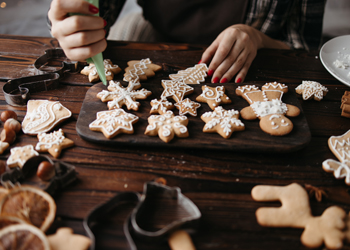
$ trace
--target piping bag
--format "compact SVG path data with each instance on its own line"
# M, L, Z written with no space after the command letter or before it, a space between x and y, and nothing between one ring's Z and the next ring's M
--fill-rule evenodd
M90 58L86 59L87 63L91 64L92 62L95 66L100 79L103 83L105 85L107 85L107 83L104 66L102 53L100 53ZM84 0L92 4L98 8L99 8L99 0ZM98 13L94 15L99 17L99 13ZM71 15L76 15L75 13L71 13Z

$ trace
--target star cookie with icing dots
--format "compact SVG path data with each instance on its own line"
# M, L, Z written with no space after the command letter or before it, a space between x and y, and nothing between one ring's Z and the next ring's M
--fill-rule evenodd
M220 106L215 108L213 112L207 112L202 115L201 118L206 124L203 129L203 132L208 133L212 133L216 132L224 138L229 139L234 131L241 131L245 129L244 125L239 119L239 111L233 110L235 109L229 110L225 110Z
M180 79L181 80L162 80L162 83L161 83L164 89L163 94L162 92L161 98L163 98L172 97L175 101L176 102L182 101L185 95L187 95L193 93L194 89L186 84L185 82Z
M57 130L59 131L55 131L51 133L38 133L37 137L39 141L36 146L35 149L39 152L47 152L51 154L54 158L58 158L60 155L63 149L65 149L74 146L74 141L71 140L65 137L62 129Z
M174 108L174 104L166 99L167 98L163 98L159 100L155 99L153 99L150 103L152 107L150 111L150 114L163 114L170 110Z
M176 103L175 106L178 110L179 108L179 114L182 115L188 114L193 116L197 116L197 110L201 105L198 103L193 101L188 98L185 99L181 101Z
M153 93L145 89L136 90L141 86L139 82L130 81L126 88L121 85L120 82L111 81L109 82L108 91L104 90L98 93L97 97L101 99L102 102L108 102L107 105L109 110L121 108L125 104L128 110L131 109L137 111L140 105L141 104L135 100L140 99L142 100L145 99Z
M225 90L224 86L210 87L206 85L202 86L202 94L195 99L199 102L207 103L210 107L213 110L221 104L228 104L232 102L230 98L225 94Z
M90 130L102 132L106 138L110 139L121 133L130 134L134 134L133 124L137 122L139 119L137 116L126 112L122 109L116 109L112 110L106 111L101 111L97 113L97 119L90 123L89 126Z
M181 138L188 137L189 135L187 127L188 121L187 117L182 115L176 116L170 110L165 113L161 115L151 115L148 119L149 124L146 129L145 134L151 136L156 136L158 135L160 139L167 143L173 139L175 135Z
M321 101L328 91L328 89L321 84L317 82L313 81L302 81L302 84L301 84L295 89L296 93L302 95L303 100L309 100L313 98L313 99L317 101Z
M25 145L27 146L17 147L11 148L9 157L7 160L7 164L9 168L14 168L18 166L18 167L22 168L26 161L32 157L35 156L39 155L40 154L36 151L35 151L33 146L31 145Z
M152 62L148 57L147 59L143 59L139 61L134 60L127 62L128 66L125 70L124 78L123 80L127 82L139 79L139 81L145 81L149 78L155 76L155 72L159 71L163 68L160 66L152 63Z
M110 59L106 59L102 62L104 63L104 68L107 82L108 81L113 80L114 76L122 71L120 67L118 65L114 65L111 61ZM96 82L99 80L100 80L95 64L92 63L88 65L90 66L86 66L81 70L81 74L87 75L89 79L90 82Z

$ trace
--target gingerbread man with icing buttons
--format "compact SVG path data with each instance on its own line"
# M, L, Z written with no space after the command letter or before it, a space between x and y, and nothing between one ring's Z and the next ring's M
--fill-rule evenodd
M293 123L285 116L294 117L300 115L300 109L293 105L283 103L282 98L283 94L288 92L288 87L284 84L272 82L262 86L261 90L254 85L249 85L241 86L236 89L236 94L244 98L250 105L250 106L241 110L241 118L248 120L260 119L260 128L265 132L271 135L278 136L282 136L291 132L293 128Z

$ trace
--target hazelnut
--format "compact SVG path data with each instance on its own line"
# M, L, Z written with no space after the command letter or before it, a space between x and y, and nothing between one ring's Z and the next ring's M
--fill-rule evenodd
M16 132L14 130L10 130L4 129L1 131L0 138L2 142L6 142L10 144L11 144L15 141L16 137Z
M7 111L3 111L0 116L0 120L3 122L5 122L7 119L12 118L17 120L17 114L15 112L10 110L5 110Z
M54 165L47 161L42 161L39 165L37 171L37 175L40 179L44 181L48 181L55 176L55 169Z
M6 162L2 160L0 160L0 175L6 171Z
M4 128L8 130L14 130L18 134L21 129L21 124L17 120L13 118L9 118L9 120L8 118L4 124Z

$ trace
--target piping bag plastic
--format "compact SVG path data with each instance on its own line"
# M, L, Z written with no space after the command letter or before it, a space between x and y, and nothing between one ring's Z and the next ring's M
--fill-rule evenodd
M100 79L103 83L105 85L107 85L107 83L104 66L102 53L100 53L90 58L86 59L87 63L93 63L95 66ZM92 4L98 8L99 8L99 0L84 0ZM98 13L94 15L99 17L99 13ZM75 13L70 14L73 15L75 15Z

